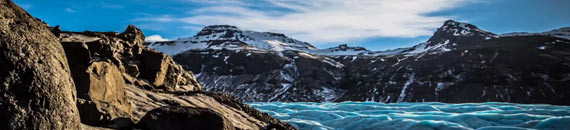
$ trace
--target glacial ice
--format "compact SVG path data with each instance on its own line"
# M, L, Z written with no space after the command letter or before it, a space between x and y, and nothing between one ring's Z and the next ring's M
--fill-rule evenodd
M248 104L259 110L291 124L300 129L319 129L326 130L333 129L348 130L371 129L391 129L395 130L404 129L441 129L464 130L475 129L479 130L528 129L570 129L570 106L561 106L541 104L522 104L495 102L451 104L435 102L415 103L393 103L389 104L374 102L343 102L337 103L325 102L321 103L309 102L293 102L289 103L281 102L256 102Z

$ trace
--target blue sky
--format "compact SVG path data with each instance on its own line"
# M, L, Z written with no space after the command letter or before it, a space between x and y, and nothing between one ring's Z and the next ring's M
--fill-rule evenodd
M281 0L59 0L55 1L37 0L13 0L33 15L52 25L61 25L63 30L78 31L89 30L94 31L111 31L122 32L130 23L142 29L144 33L154 39L175 39L181 37L189 37L195 35L203 26L217 24L227 24L234 25L246 30L279 32L300 40L309 42L318 47L323 48L346 44L365 47L372 50L381 50L412 46L426 40L445 20L450 19L471 23L485 30L500 34L510 32L540 32L570 26L570 7L570 0L399 0L313 0L309 1Z

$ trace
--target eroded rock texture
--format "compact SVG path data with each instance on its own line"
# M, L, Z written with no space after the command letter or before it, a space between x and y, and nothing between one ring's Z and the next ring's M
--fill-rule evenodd
M140 30L133 26L129 26L124 33L104 32L71 32L61 31L56 28L52 28L52 32L59 36L60 40L66 51L73 76L77 86L79 98L78 104L82 122L86 124L99 127L116 128L133 128L132 123L137 122L150 111L158 108L172 106L182 107L173 109L182 109L186 107L205 108L214 113L219 113L219 117L225 120L222 126L210 125L211 128L262 129L274 128L279 129L295 129L295 128L268 115L260 112L244 104L235 98L221 94L201 92L202 88L192 73L183 69L180 65L176 64L171 57L147 47L143 44L144 36ZM163 117L165 121L157 122L145 123L153 126L179 122L168 118L180 119L173 115ZM189 130L195 127L188 127Z
M65 49L77 89L77 93L79 98L77 102L80 111L82 123L97 126L122 127L117 125L117 119L130 119L132 112L132 106L125 92L125 87L130 86L143 88L155 91L175 92L178 91L182 92L200 90L201 87L194 78L191 72L183 70L182 67L174 63L172 59L166 55L143 46L144 36L139 29L131 25L123 33L107 32L69 32L61 31L57 28L52 28L52 32L60 37L61 43Z
M225 130L234 130L233 125L223 116L221 114L206 108L187 107L175 106L169 106L165 107L161 107L153 110L147 113L141 120L138 124L139 128L147 130L159 130L163 129L174 130L182 130L192 128L192 129Z
M33 17L9 0L0 0L0 123L0 129L6 130L9 129L80 129L78 111L75 105L75 89L65 55L64 51L58 40L49 30L46 24Z

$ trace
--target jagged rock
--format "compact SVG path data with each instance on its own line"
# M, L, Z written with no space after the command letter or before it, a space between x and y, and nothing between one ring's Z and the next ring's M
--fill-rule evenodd
M68 53L70 60L70 65L74 66L72 72L80 72L84 73L89 72L94 69L88 69L89 65L96 63L105 63L106 66L119 71L121 76L115 75L113 79L122 79L125 84L125 88L130 102L134 104L132 116L128 118L120 118L112 119L108 116L102 113L96 113L100 111L97 106L104 103L81 99L78 105L81 111L97 111L92 113L95 121L102 120L110 124L103 125L99 124L93 126L96 127L128 128L130 120L137 122L149 111L156 108L164 106L176 106L197 107L206 108L220 114L229 121L232 126L241 129L253 129L276 128L296 129L291 126L256 110L231 97L202 94L194 91L201 91L201 86L196 80L192 72L184 70L183 67L175 63L173 59L159 52L152 50L141 44L134 44L124 36L137 37L141 33L132 33L136 35L128 35L128 32L139 32L133 27L129 27L131 31L126 31L120 34L111 32L60 32L60 39ZM74 80L80 81L81 77L89 79L90 75L102 77L94 73L86 74L82 76L74 73ZM151 78L147 75L160 75ZM137 48L141 48L141 52L136 52ZM194 93L193 96L185 96Z
M111 120L122 117L130 117L131 111L130 103L125 95L124 87L126 86L121 72L115 64L110 62L111 58L106 61L96 61L99 60L105 60L99 57L102 55L112 56L113 54L109 52L98 53L93 50L105 50L109 51L112 49L96 39L95 41L79 42L67 42L62 44L69 59L68 62L71 66L71 70L76 87L79 100L76 102L79 109L81 122L90 125L99 126L113 123ZM116 59L115 63L120 63Z
M78 89L86 90L87 93L79 93L80 97L92 102L90 105L95 105L96 111L90 110L80 109L81 117L83 123L93 125L101 124L114 119L122 117L130 117L132 109L129 101L127 97L126 98L125 87L126 85L121 73L116 66L111 63L107 61L99 61L97 62L93 62L86 70L87 74L89 77L84 81L88 82L88 86L77 86ZM101 115L104 117L98 116L86 116L92 113L101 113L96 115ZM87 105L89 104L78 104L79 105Z
M145 37L141 30L137 28L133 25L129 25L126 30L122 33L120 35L121 38L129 42L126 42L131 44L128 44L132 46L139 45L143 45ZM141 48L137 48L137 49L135 52L140 52L138 49L142 49ZM139 54L141 53L136 53Z
M172 89L168 91L175 92L198 91L203 87L197 81L195 76L191 73L186 73L187 71L180 65L175 62L171 57L167 57L168 69L168 73L167 71L164 83L165 86L175 86L173 87L167 87L167 89Z
M175 106L169 106L165 107L161 107L153 110L149 112L141 119L136 126L144 130L182 130L186 129L215 130L234 130L234 126L223 116L216 112L206 108L189 107Z
M78 111L74 104L75 100L75 89L65 55L64 50L56 38L49 30L47 26L40 21L31 16L25 11L9 0L0 0L0 91L0 129L80 129L80 123Z
M128 75L125 79L129 83L135 84L137 86L143 88L164 91L188 91L201 90L200 84L196 81L191 72L185 70L179 65L174 62L171 58L164 54L153 50L147 47L143 44L144 38L142 31L131 25L123 33L107 32L75 32L59 31L61 41L69 57L72 70L74 74L74 78L81 77L85 77L85 75L75 75L75 71L83 73L89 63L95 61L110 60L119 70L119 71Z
M140 59L142 60L141 69L141 78L147 79L152 84L155 86L162 86L164 82L166 74L168 70L167 55L156 51L150 50L143 50L142 54L140 55L145 58Z

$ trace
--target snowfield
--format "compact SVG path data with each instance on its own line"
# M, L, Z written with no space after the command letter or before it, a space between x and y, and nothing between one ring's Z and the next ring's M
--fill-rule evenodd
M303 102L286 103L282 102L268 102L266 103L249 103L249 105L272 116L289 123L302 130L309 129L321 129L325 130L332 129L350 130L371 129L385 129L389 130L404 129L456 129L460 130L479 129L483 130L498 129L570 129L570 106L561 106L538 104L524 104L502 103L497 102L477 103L449 104L436 102L416 103L396 103L388 104L373 102L349 102L333 103L327 102L323 103Z

